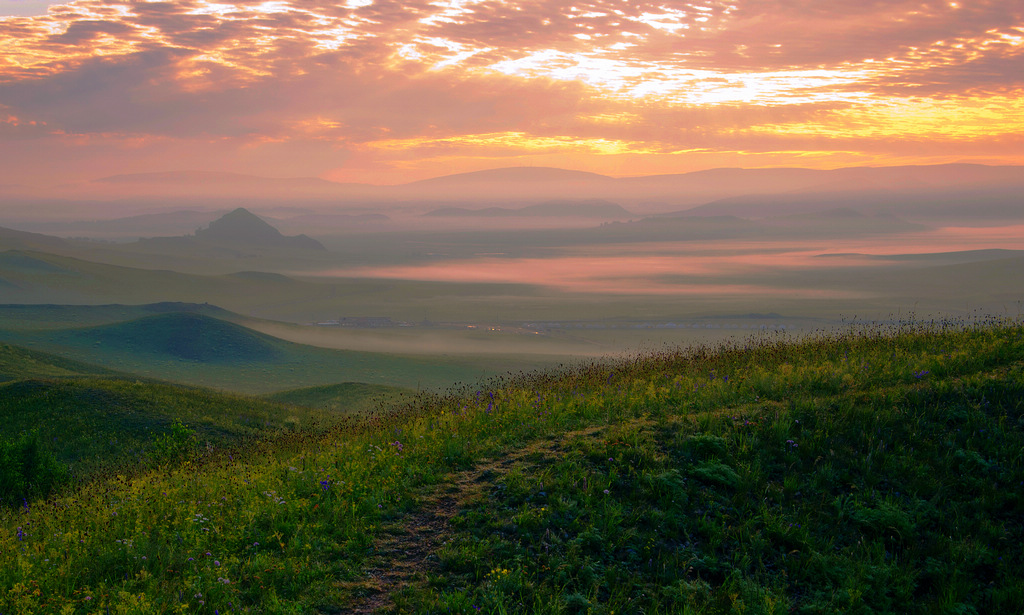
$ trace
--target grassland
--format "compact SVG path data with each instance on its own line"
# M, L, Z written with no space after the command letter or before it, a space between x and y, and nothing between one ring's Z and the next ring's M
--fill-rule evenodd
M508 379L415 401L324 432L298 430L268 446L226 450L205 446L186 459L129 477L116 474L47 500L0 511L0 597L0 612L29 613L446 613L930 613L1015 612L1024 602L1024 456L1024 327L1013 321L969 326L911 325L887 331L869 330L795 343L777 337L712 349L676 351Z
M65 359L51 354L36 351L7 344L0 344L0 382L15 380L32 377L55 377L89 375L114 374L115 372L87 363Z
M260 394L314 386L326 386L346 381L413 389L440 390L454 382L472 382L522 365L506 357L413 356L400 354L337 350L293 343L254 331L233 321L247 322L245 318L212 306L189 304L158 304L154 306L47 306L33 319L11 319L0 331L1 341L54 354L73 362L95 364L101 369L250 394ZM18 306L5 306L4 312L16 316L33 312ZM103 323L90 326L66 327L72 321Z
M396 387L351 383L282 391L258 397L237 394L149 379L10 345L0 343L0 441L13 442L26 433L39 437L53 457L71 470L70 478L80 482L113 472L133 474L202 446L235 447L274 438L282 433L309 432L326 429L359 414L367 414L383 404L414 397L413 392ZM180 450L167 450L172 445Z

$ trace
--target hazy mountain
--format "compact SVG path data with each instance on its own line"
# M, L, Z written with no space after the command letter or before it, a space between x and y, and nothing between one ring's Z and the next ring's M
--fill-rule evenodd
M39 252L8 251L0 254L0 279L6 280L10 285L0 287L0 303L41 304L79 304L126 303L130 304L181 301L201 304L205 302L218 303L230 308L252 304L254 298L265 297L267 301L280 301L279 297L301 297L309 302L330 291L317 284L300 284L286 276L263 275L255 278L243 275L194 275L162 269L144 269L93 262L77 258ZM177 248L190 249L186 243Z
M634 204L630 208L654 208L656 202L684 207L748 195L776 195L782 200L801 193L855 194L865 192L902 191L910 194L944 191L954 187L966 193L981 189L1004 191L1009 188L1024 188L1024 166L991 166L968 164L943 165L886 167L855 167L831 170L792 168L760 169L722 168L688 173L619 178L592 173L540 167L517 167L445 176L390 188L394 193L410 197L496 202L501 200L608 199ZM737 215L729 211L719 211L715 214Z
M912 221L935 222L941 220L1005 220L1024 219L1024 203L1021 198L1024 183L1020 186L1002 184L977 186L970 189L929 187L925 188L896 190L866 189L855 191L833 192L811 192L779 194L756 194L723 199L675 213L682 216L727 215L750 219L784 216L819 214L829 211L845 210L874 215L887 214L906 218Z
M846 194L897 192L912 194L951 190L970 193L979 188L1004 191L1024 188L1024 166L944 165L885 167L854 167L830 170L791 168L761 169L719 168L688 173L619 178L588 172L542 167L513 167L455 174L393 186L333 182L318 178L269 178L227 173L201 172L182 172L117 175L82 184L54 187L46 194L11 193L0 189L0 195L12 199L106 199L114 207L116 199L132 199L135 206L167 205L168 200L209 205L243 199L266 205L286 201L323 212L336 212L338 207L378 207L387 203L474 203L504 207L532 205L554 200L608 199L641 214L663 213L721 200L755 195Z
M104 220L46 221L19 224L24 229L41 233L56 234L63 236L84 236L113 239L120 238L134 239L159 235L187 234L206 226L223 214L223 212L183 210L177 211L144 214Z
M618 181L611 177L594 173L545 167L511 167L443 176L393 187L393 191L404 196L424 199L435 198L447 198L455 200L475 200L494 201L530 198L552 199L581 197L590 198L603 187L611 187Z
M599 199L577 201L552 201L519 208L489 207L481 209L475 209L456 207L443 208L431 211L423 215L439 217L563 217L590 218L610 220L624 220L634 217L632 213L613 202Z
M43 250L66 246L66 242L59 238L37 233L27 232L8 228L0 227L0 250Z
M213 221L206 229L197 230L194 236L154 238L140 241L140 243L158 244L164 247L184 247L195 244L237 250L258 251L275 250L326 251L322 244L306 235L286 236L262 219L243 208L238 208Z

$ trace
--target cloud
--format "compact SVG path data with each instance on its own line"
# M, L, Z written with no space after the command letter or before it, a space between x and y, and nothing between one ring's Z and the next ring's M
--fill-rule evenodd
M377 157L401 142L424 156L523 156L562 151L567 166L599 156L677 153L689 149L741 152L790 147L840 155L839 147L895 147L895 141L964 138L944 133L953 118L983 143L1019 132L1020 105L1012 102L1024 88L1024 5L1000 1L733 0L638 2L611 0L510 2L506 0L330 2L319 0L177 0L171 1L79 0L51 8L46 15L0 19L5 52L0 58L0 114L16 119L0 124L0 140L37 138L131 143L156 171L168 164L157 144L171 139L234 154L224 165L256 164L254 152L291 143L292 152L344 152L343 158Z
M89 42L98 37L105 35L115 36L128 34L133 31L132 27L124 23L111 21L97 20L82 20L71 23L63 33L49 37L48 42L63 45L81 45Z

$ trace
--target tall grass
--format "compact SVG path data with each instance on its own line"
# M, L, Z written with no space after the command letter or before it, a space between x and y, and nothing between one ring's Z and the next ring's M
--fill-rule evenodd
M1024 327L1009 321L979 325L908 325L793 343L776 337L718 348L676 351L513 378L439 396L421 395L416 402L320 433L298 431L273 443L230 450L203 447L192 458L132 477L113 475L68 494L0 512L0 600L0 613L337 613L363 603L368 569L401 563L376 550L383 532L450 491L459 502L446 544L388 604L400 612L533 613L1011 612L1024 604L1024 495Z

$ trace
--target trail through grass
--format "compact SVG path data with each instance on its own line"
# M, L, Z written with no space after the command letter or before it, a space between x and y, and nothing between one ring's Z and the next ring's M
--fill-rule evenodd
M133 480L114 477L66 496L0 512L0 588L0 612L79 613L335 613L344 612L461 613L875 613L1012 612L1024 603L1024 378L1024 329L1016 322L979 326L914 326L797 343L776 339L732 347L674 352L511 379L442 396L422 396L412 404L319 434L300 431L254 450L206 450L180 468L168 467Z

